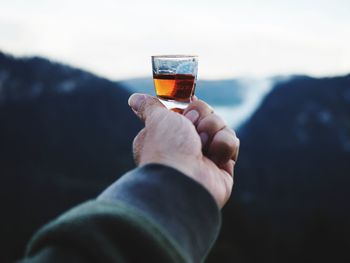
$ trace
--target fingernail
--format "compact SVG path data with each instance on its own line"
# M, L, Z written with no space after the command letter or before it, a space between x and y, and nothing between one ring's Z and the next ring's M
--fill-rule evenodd
M206 142L207 144L208 138L208 134L204 132L203 132L199 134L202 144L202 146L205 146Z
M128 101L128 104L133 110L138 111L142 103L146 98L145 95L136 93L131 96L130 97Z
M188 112L185 115L185 117L189 119L192 123L195 123L197 120L199 116L199 114L196 110L192 110Z

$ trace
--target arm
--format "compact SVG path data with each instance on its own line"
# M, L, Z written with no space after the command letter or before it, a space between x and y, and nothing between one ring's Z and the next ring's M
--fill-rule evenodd
M214 115L209 106L200 101L196 101L189 106L183 116L165 109L159 101L151 97L143 95L133 95L129 102L133 110L145 123L145 127L135 139L133 144L135 161L139 167L125 175L106 190L95 200L78 206L47 225L35 235L29 245L24 262L186 262L202 262L216 239L220 226L220 218L219 209L225 204L231 193L233 182L233 169L238 153L239 142L232 131L225 126L221 119Z
M198 183L176 170L162 165L152 164L134 170L128 173L102 193L97 199L83 204L69 211L54 221L48 224L35 235L29 246L25 262L55 262L54 259L59 262L200 262L207 254L218 234L220 221L220 214L215 201L209 193Z

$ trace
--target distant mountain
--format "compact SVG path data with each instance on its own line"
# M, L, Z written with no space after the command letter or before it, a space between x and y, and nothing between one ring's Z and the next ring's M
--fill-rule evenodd
M227 80L210 81L206 80L199 80L197 84L196 91L196 95L207 102L212 105L228 106L232 106L237 105L243 103L247 90L246 86L243 82L238 79L229 79ZM152 78L138 78L134 79L126 80L120 82L134 92L138 92L150 94L155 94L154 89L153 82Z
M40 58L15 58L0 52L0 186L0 204L2 211L0 219L0 245L2 249L0 256L0 262L9 262L22 255L26 243L35 230L48 221L69 208L83 201L92 198L124 172L133 167L131 148L132 140L142 126L127 105L129 92L119 84L80 70Z
M251 110L260 105L258 109L246 123L237 131L241 142L240 154L235 173L235 186L232 198L223 211L223 227L217 244L206 262L236 262L240 263L273 262L349 262L350 232L350 208L348 202L350 194L350 76L317 79L301 76L279 79L273 88L265 83L234 80L205 83L198 82L197 95L207 100L210 104L226 106L240 105ZM0 221L0 262L9 262L21 256L28 239L37 228L75 204L94 197L105 187L125 171L133 167L131 148L132 138L142 126L126 104L129 92L126 88L148 92L153 89L152 80L134 80L117 83L96 76L87 72L39 58L15 58L0 52L0 203L2 210ZM238 118L234 113L231 118Z
M350 193L349 189L350 181L350 75L342 77L326 78L318 79L300 76L276 85L250 120L238 132L241 143L240 155L235 178L236 187L231 202L224 211L224 226L218 243L208 262L350 262L348 250L350 246Z

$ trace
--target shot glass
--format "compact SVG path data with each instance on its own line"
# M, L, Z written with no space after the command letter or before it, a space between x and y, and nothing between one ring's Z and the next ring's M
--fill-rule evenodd
M152 56L153 81L157 97L167 108L178 112L182 112L192 100L195 92L198 67L198 57L193 55L163 55L159 56Z

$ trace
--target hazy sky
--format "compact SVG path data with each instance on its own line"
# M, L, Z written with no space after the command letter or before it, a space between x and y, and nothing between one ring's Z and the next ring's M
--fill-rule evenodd
M0 0L0 50L18 55L40 55L83 68L113 79L119 79L151 75L150 56L156 54L199 54L199 77L215 79L242 76L267 76L279 74L302 73L320 76L350 73L350 0L278 0L186 0L160 1L154 0L138 1L100 0L96 1L82 0Z

